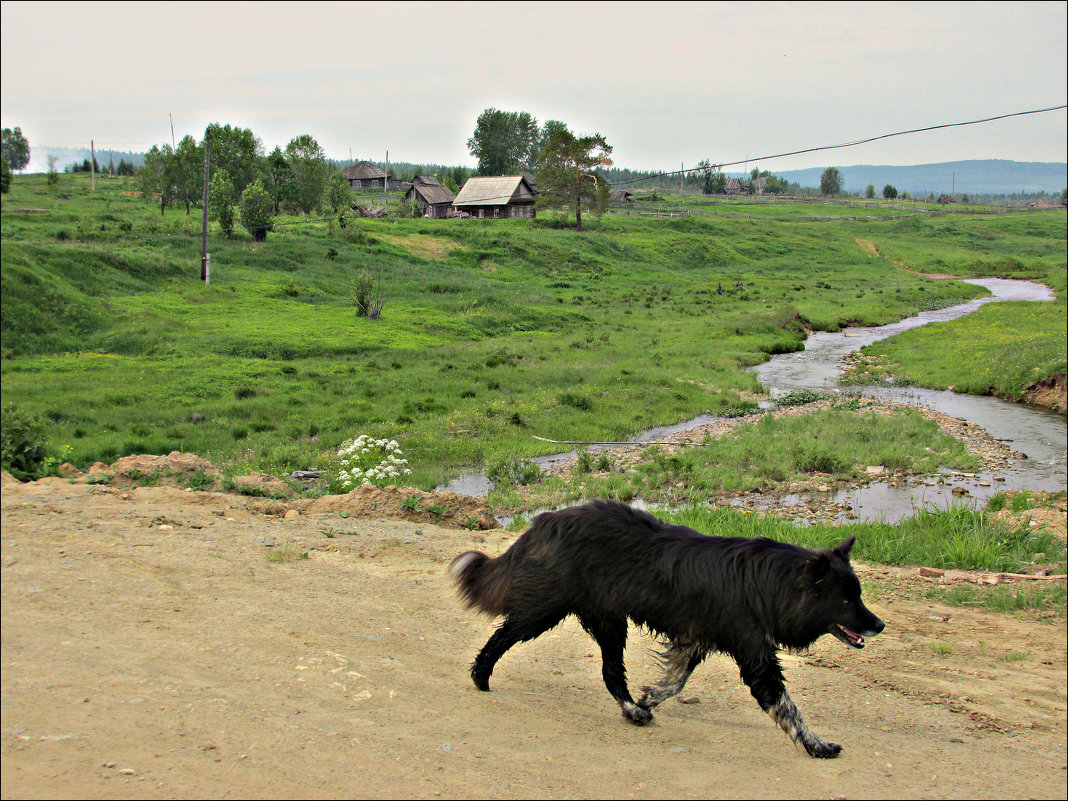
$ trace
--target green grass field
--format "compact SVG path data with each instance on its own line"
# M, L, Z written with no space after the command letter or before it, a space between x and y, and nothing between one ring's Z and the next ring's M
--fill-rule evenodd
M1063 212L922 216L922 205L739 202L710 206L698 198L674 200L692 213L672 220L609 214L580 235L562 221L351 220L347 225L309 217L283 217L264 243L253 243L240 227L233 241L210 232L211 285L200 283L200 211L160 210L132 194L133 181L100 179L93 194L84 175L64 175L51 191L42 176L17 177L2 206L2 400L47 421L48 449L82 467L133 452L192 451L234 471L251 468L277 474L326 465L339 444L361 433L398 439L413 470L409 483L427 489L460 472L552 451L556 447L533 439L614 440L704 412L733 414L751 409L760 387L746 367L801 346L806 330L883 323L980 295L985 291L958 281L932 281L904 268L1037 277L1058 289L1051 316L1064 312L1065 220ZM351 281L363 270L373 276L385 302L380 320L357 317ZM1023 375L1056 368L1047 355L1064 329L1045 332L1039 359L1020 358ZM902 220L881 219L903 209L915 216ZM859 243L875 242L879 255Z
M848 382L869 382L891 374L899 384L913 384L936 389L953 388L957 391L973 394L991 394L1011 400L1023 400L1027 388L1035 382L1058 373L1064 376L1068 359L1068 320L1064 303L1003 302L986 305L966 317L914 329L865 347L860 351L856 364L843 379Z

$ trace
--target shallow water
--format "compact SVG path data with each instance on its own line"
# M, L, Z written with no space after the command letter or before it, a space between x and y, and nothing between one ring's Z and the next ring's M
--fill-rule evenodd
M985 472L969 476L945 475L918 486L890 486L884 482L836 493L834 500L852 507L848 514L857 519L895 521L922 508L946 508L953 505L981 506L988 498L1005 489L1059 491L1068 486L1068 427L1065 416L991 397L886 385L850 389L875 397L927 408L972 422L1025 456L993 475ZM802 351L777 355L753 369L773 398L804 388L836 393L844 356L866 345L921 325L960 318L992 301L1046 301L1055 299L1051 290L1033 282L998 279L972 279L967 282L986 287L993 295L946 308L927 312L885 326L849 328L839 332L818 332L808 338ZM437 489L484 497L493 487L484 474L464 474ZM718 420L716 416L702 415L678 424L648 430L631 441L651 441ZM804 499L797 496L752 499L760 506L793 505ZM575 450L534 459L541 467L575 457ZM954 495L955 486L968 491L966 496Z

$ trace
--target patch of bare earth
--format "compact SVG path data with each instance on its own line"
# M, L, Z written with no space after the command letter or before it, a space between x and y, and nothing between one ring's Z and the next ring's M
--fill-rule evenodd
M376 234L379 238L404 248L413 255L423 258L434 260L442 260L448 258L454 251L465 249L462 245L452 240L419 234L412 234L399 236Z
M1033 383L1025 389L1024 402L1038 406L1063 414L1068 413L1068 389L1064 373L1057 373L1047 378Z
M896 269L917 274L930 279L959 279L960 276L942 273L923 273L913 269L902 261L891 261L891 263ZM869 240L857 238L855 241L864 251L876 257L885 258L879 250L875 243Z
M810 760L757 708L729 659L715 655L695 672L681 698L658 708L655 725L638 728L624 722L602 683L598 649L573 620L509 652L495 670L491 694L476 691L467 675L471 660L493 630L492 622L465 612L445 571L453 556L472 548L498 555L516 535L393 519L379 513L393 502L372 495L341 510L313 503L279 513L288 500L162 486L120 487L54 478L23 484L3 475L0 542L3 724L0 739L2 797L273 797L683 798L906 797L942 798L1065 797L1065 625L924 603L877 582L871 605L888 626L860 652L823 637L808 654L783 657L792 694L815 731L845 747L836 761ZM650 637L633 629L627 663L634 688L658 676Z

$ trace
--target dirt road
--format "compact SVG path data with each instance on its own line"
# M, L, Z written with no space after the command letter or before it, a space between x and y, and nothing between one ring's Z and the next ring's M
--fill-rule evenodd
M621 797L925 797L1066 797L1065 625L905 600L877 583L869 604L887 623L887 631L858 653L825 636L809 655L784 657L791 691L816 733L845 746L840 759L810 760L757 708L728 660L714 656L695 673L682 698L665 703L649 728L629 726L604 688L592 643L573 622L510 652L498 666L491 694L477 692L466 671L493 624L462 609L445 574L449 558L473 546L496 555L516 536L503 530L477 531L327 512L284 518L241 496L157 487L126 490L49 479L24 486L6 479L2 493L2 797ZM647 637L635 631L627 657L634 687L656 675Z

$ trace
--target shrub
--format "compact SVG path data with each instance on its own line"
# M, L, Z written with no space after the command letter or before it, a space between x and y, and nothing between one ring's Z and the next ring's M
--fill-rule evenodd
M562 392L559 397L559 402L563 405L569 406L580 411L591 411L593 407L591 400L585 396L569 392Z
M492 466L486 476L496 484L506 483L516 485L525 485L535 482L541 477L542 471L533 461L516 458L507 459Z
M38 416L24 412L14 405L9 405L3 410L0 440L2 440L2 469L7 471L20 480L30 480L38 477L43 473L46 456L45 437L45 426Z
M338 452L341 464L337 479L341 489L347 491L356 486L367 484L381 486L403 475L410 475L411 471L407 466L407 460L403 458L399 444L395 440L375 439L363 434L343 444Z
M268 232L273 230L274 214L274 202L260 179L247 187L242 195L240 206L241 223L257 242L265 240Z

